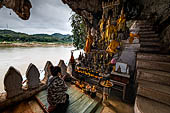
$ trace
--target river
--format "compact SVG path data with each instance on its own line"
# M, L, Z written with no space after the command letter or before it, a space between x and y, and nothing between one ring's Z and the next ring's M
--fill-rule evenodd
M63 59L67 65L71 55L71 50L74 50L74 47L62 46L58 46L60 47L11 47L13 48L5 47L0 47L0 92L4 92L4 87L3 83L4 77L6 73L10 66L12 66L14 67L21 72L22 75L24 76L28 66L29 66L30 63L32 63L36 65L38 69L43 69L47 61L50 61L54 64L52 65L57 65L60 59ZM78 57L79 53L78 51L73 53L75 58Z

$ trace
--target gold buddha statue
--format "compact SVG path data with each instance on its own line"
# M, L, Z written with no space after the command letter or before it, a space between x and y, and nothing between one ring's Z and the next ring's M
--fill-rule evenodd
M91 31L89 29L87 39L86 39L85 52L88 53L91 51L91 47L93 42L93 38L91 34Z

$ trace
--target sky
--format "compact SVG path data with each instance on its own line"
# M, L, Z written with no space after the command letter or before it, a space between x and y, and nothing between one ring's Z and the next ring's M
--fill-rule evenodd
M1 8L0 11L0 29L6 29L13 30L17 32L20 32L30 34L37 34L41 33L46 34L60 33L65 34L71 34L71 27L69 19L72 13L72 10L65 4L60 0L30 0L32 4L31 14L29 20L26 20L26 21L19 18L11 9L7 9L6 7ZM11 12L11 16L10 14Z

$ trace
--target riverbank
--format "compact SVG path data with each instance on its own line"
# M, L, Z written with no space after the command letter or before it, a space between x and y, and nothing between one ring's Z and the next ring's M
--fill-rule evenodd
M72 46L72 43L50 43L36 42L27 42L23 43L17 42L0 42L0 47L51 47L66 46Z

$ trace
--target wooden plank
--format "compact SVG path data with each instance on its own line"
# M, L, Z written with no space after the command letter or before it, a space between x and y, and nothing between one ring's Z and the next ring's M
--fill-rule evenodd
M80 93L82 92L75 90L73 87L72 91L73 89L73 93L71 94L68 93L70 97L69 98L69 102L70 100L69 105L70 105L77 101L77 99L81 98L83 95L83 93Z
M89 105L87 109L86 109L84 113L90 113L94 110L98 103L99 102L95 101L90 105Z
M47 95L47 90L44 90L40 92L36 95L36 97L41 98L42 96Z
M102 104L99 104L99 105L96 111L94 112L97 113L101 113L104 107Z
M83 113L83 109L87 108L85 107L87 106L94 101L92 100L94 99L92 99L88 97L86 97L88 96L84 94L84 95L73 104L70 106L69 106L68 110L70 110L69 113L73 112L76 113Z
M90 100L86 107L84 107L84 110L83 108L81 113L86 113L87 108L93 104L94 100L92 98L91 102Z
M77 107L82 103L80 102L87 101L85 100L89 98L86 98L86 94L85 96L84 94L79 97L80 98L75 99L74 103L70 104L69 107L70 110L74 109L74 106ZM77 109L77 108L76 107L76 109Z
M94 102L92 98L87 96L86 94L87 102L86 100L83 105L83 102L82 105L79 106L78 111L82 112L83 113L86 105L87 107L89 104Z
M67 113L85 113L87 111L90 113L92 109L93 110L95 108L98 103L98 101L94 100L90 97L84 93L82 93L80 89L76 88L75 86L71 86L71 88L70 86L66 93L69 94L70 98L69 99L69 105L67 109ZM35 96L39 99L38 100L46 107L43 109L47 109L48 108L47 95L47 90L45 90L40 93Z

